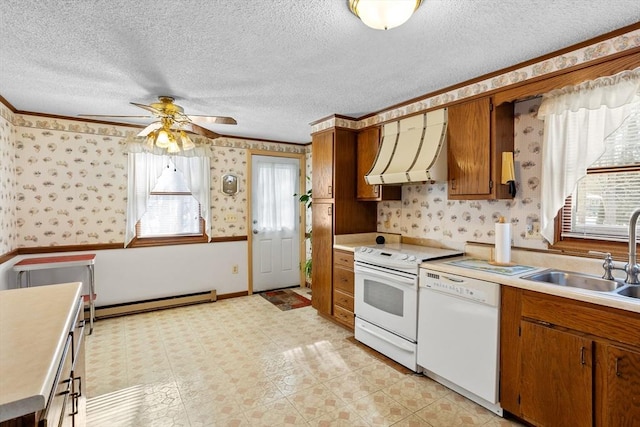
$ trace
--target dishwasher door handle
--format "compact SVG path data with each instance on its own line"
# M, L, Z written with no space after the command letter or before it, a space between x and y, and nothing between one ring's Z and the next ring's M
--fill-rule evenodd
M369 334L373 336L394 346L395 347L407 352L412 352L416 350L410 346L403 343L396 342L392 341L381 335L371 330L366 328L366 325L362 324L360 324L361 329L365 331Z
M463 279L459 278L454 278L443 275L442 274L442 278L455 283L463 283L467 282Z

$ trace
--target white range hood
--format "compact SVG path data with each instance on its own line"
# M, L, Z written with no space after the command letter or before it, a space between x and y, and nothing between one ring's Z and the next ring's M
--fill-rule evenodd
M374 165L365 177L368 184L399 184L413 182L436 181L447 181L446 141L447 119L447 109L440 109L383 125L382 139Z

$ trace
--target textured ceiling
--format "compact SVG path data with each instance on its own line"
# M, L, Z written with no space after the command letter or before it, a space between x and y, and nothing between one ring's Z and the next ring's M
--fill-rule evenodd
M405 25L385 32L369 29L350 13L346 0L212 0L182 1L150 0L1 0L0 5L0 94L18 110L68 116L83 114L145 114L128 102L150 103L159 95L173 95L188 114L234 116L239 125L208 125L211 130L227 135L303 143L310 141L309 123L335 113L358 117L425 94L494 71L531 59L640 21L640 3L636 0L427 0Z

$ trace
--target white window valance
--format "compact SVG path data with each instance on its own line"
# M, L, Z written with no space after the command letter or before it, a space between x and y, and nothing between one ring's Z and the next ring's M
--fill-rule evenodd
M587 168L597 161L605 151L605 139L619 127L629 115L634 105L640 102L640 68L563 88L544 95L537 117L545 121L542 154L541 198L541 235L550 242L554 241L554 218L566 199L574 190L578 181L587 174Z
M144 141L140 141L137 139L133 139L127 140L124 151L128 153L150 153L159 156L164 155L174 157L213 157L213 151L206 145L199 144L194 148L186 151L182 150L176 153L168 153L166 148L160 148L154 145L151 149Z

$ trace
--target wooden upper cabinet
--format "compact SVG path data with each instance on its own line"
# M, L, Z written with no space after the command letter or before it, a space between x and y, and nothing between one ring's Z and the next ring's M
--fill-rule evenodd
M373 165L376 158L380 142L380 129L376 126L360 131L357 136L357 199L363 201L401 200L402 186L395 186L369 185L364 178Z
M334 195L334 146L335 132L332 130L313 135L312 146L312 177L313 199L332 199Z
M449 199L481 199L485 200L511 198L507 185L501 184L502 152L514 150L513 103L504 103L499 106L494 106L491 97L486 97L448 107L448 193Z

